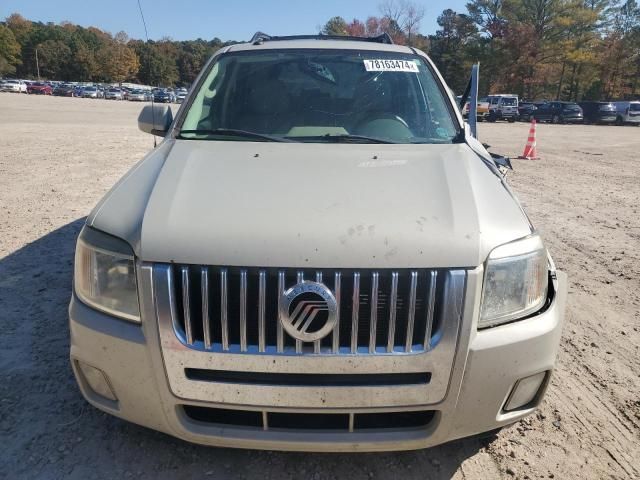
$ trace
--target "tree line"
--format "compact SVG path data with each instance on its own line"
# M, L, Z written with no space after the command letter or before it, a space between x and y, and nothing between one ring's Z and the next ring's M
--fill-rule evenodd
M438 30L432 35L420 34L420 26L425 14L424 8L408 0L386 0L378 6L378 14L348 21L339 16L329 19L321 28L319 33L330 35L374 36L387 32L396 43L420 48L429 54L451 88L458 93L464 90L472 63L481 63L480 93L518 93L521 97L569 100L626 98L640 98L640 7L636 0L470 0L464 13L446 9L437 18ZM236 42L224 42L218 38L207 40L174 41L168 38L146 41L130 39L123 31L113 35L94 27L85 28L65 21L59 24L30 21L14 13L0 23L0 75L36 79L38 65L42 78L75 81L116 82L132 81L150 85L190 85L210 55L221 47Z
M396 43L417 47L428 53L451 88L459 93L465 89L472 63L481 62L480 89L481 94L498 93L515 93L530 99L588 100L640 98L640 7L636 0L472 0L467 3L465 13L446 8L437 18L439 28L434 34L426 36L417 33L425 11L414 3L404 0L387 0L379 6L379 16L371 16L364 20L355 19L348 21L341 17L331 18L322 28L322 33L336 35L376 35L382 32L388 33Z
M190 85L210 56L221 47L234 42L224 42L218 38L207 40L174 41L168 38L146 41L130 39L124 31L113 35L94 27L87 28L67 22L58 24L29 21L18 14L12 14L0 23L0 76L12 76L31 79L37 78L38 70L42 79L69 81L122 83L128 81L150 85L173 86Z

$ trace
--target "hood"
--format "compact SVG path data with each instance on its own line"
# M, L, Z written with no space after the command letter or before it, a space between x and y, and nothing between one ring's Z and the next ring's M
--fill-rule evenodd
M130 240L141 260L233 266L356 268L474 267L482 263L493 247L531 233L530 225L519 205L496 175L492 173L466 144L441 145L327 144L192 141L164 141L162 166L152 175L157 175L143 212L141 228L138 239ZM128 186L120 193L116 187L93 218L96 227L100 229L101 215L114 219L123 214L109 207L126 204Z

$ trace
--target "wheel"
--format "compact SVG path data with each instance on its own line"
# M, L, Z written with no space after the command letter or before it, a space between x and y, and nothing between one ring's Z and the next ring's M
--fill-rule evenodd
M624 124L623 120L621 116L618 116L616 119L615 124L619 126L622 126Z
M515 123L516 119L513 117L509 117L508 120L509 123Z
M494 114L490 114L488 118L488 121L492 123L496 122L497 118Z
M553 115L551 119L551 123L554 124L558 124L559 122L559 117L557 115Z

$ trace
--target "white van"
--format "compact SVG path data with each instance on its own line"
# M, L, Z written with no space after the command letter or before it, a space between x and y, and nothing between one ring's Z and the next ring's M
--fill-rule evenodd
M616 124L620 125L627 124L640 125L640 101L620 101L612 103L616 106L617 115L616 120Z
M515 122L518 117L518 95L512 94L496 94L494 95L489 95L487 98L489 105L488 121L493 122L497 120L506 120L510 122Z

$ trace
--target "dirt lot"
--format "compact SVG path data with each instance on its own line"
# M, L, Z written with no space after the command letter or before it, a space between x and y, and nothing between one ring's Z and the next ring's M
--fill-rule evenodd
M459 441L425 451L382 454L296 454L208 448L191 445L103 414L86 404L79 394L69 366L66 309L70 293L73 244L86 215L103 193L153 145L151 137L136 131L136 115L142 105L123 102L0 94L0 377L0 478L77 478L237 478L347 478L351 480L375 478L640 478L640 157L640 127L557 126L541 125L538 130L540 161L515 160L510 179L532 219L542 233L559 267L570 275L569 306L557 371L540 412L492 437ZM528 124L481 124L481 139L493 145L494 151L515 156L521 153L527 134Z

